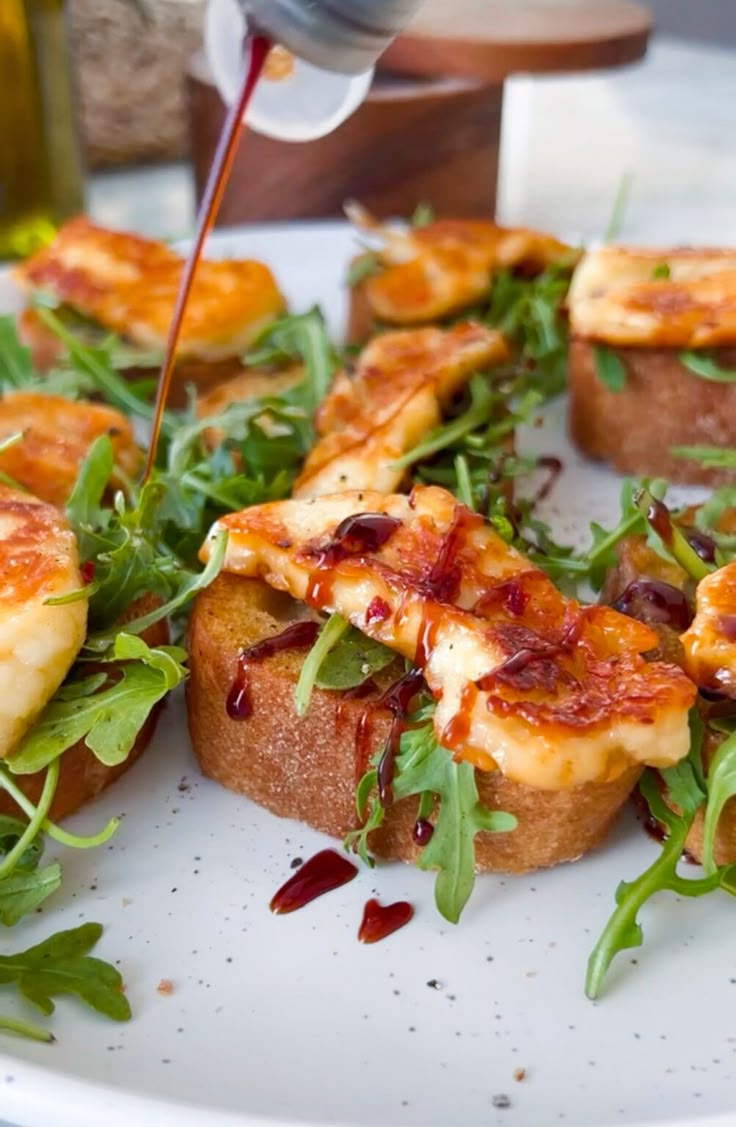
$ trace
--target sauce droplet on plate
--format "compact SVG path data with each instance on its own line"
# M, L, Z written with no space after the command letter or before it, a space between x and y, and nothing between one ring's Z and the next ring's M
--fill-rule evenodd
M357 875L358 869L345 857L333 850L323 850L302 865L294 874L276 893L270 902L270 910L276 914L286 914L301 908L320 896L349 882Z
M371 899L365 904L363 916L358 933L359 942L370 944L380 941L409 923L414 914L414 909L408 902L400 901L383 907L376 899Z

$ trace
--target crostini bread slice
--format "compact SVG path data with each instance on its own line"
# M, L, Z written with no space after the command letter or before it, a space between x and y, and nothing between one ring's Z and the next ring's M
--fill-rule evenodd
M656 347L604 347L622 363L626 379L620 391L609 390L596 374L596 344L573 337L569 347L569 429L574 443L589 457L609 462L620 473L665 477L671 482L716 485L732 482L736 477L734 471L703 468L697 461L674 457L672 447L697 445L736 446L736 382L716 382L700 378L686 368L675 349ZM724 369L736 370L736 348L724 348L715 351L712 358Z
M160 704L153 711L137 736L128 758L117 766L109 767L100 762L83 741L79 741L61 755L59 778L49 815L55 821L66 817L94 799L138 760L150 742L155 730L161 706ZM46 773L42 771L34 774L13 776L13 780L30 800L36 803L41 795ZM165 645L169 642L168 624L164 619L141 633L142 637L150 647ZM124 621L130 621L149 612L159 605L158 597L146 595L132 603L124 617ZM19 807L5 791L0 791L0 815L19 816Z
M400 663L376 677L373 695L358 700L339 692L315 690L307 716L297 719L292 701L305 652L285 650L248 666L252 713L247 720L232 720L225 707L242 649L280 633L295 620L311 613L286 595L276 592L261 582L223 573L194 601L189 630L191 675L187 688L187 712L193 748L204 774L282 817L296 819L337 838L360 825L355 808L355 787L367 765L364 759L384 745L391 717L377 709L371 717L370 749L357 750L356 728L384 689L402 673ZM541 791L512 782L497 772L475 772L481 801L487 806L516 814L518 827L508 834L479 834L476 840L476 866L479 871L522 872L573 860L602 843L611 824L638 779L640 769L633 765L612 782L588 784L566 791ZM370 846L378 857L412 862L419 851L410 834L416 815L416 800L405 800L388 809L383 827L372 835Z
M381 331L385 331L392 326L379 321L370 301L366 279L362 279L349 286L348 293L348 310L346 330L346 341L348 345L361 346L370 340L372 336ZM357 269L361 255L351 261L350 270Z

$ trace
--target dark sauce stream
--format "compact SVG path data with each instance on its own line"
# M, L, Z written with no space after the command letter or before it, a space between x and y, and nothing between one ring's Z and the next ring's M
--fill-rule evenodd
M253 710L250 689L249 671L251 664L269 658L277 653L295 649L308 649L315 643L320 628L317 622L310 620L305 620L293 624L279 634L262 640L241 651L238 661L237 671L228 695L226 706L228 716L234 720L247 720L252 714Z
M195 238L187 258L179 286L169 331L164 359L158 382L154 417L143 482L147 482L154 467L163 413L166 405L176 360L176 352L188 301L206 239L215 221L236 153L242 130L242 120L262 72L271 47L271 41L263 35L254 35L249 39L250 55L239 94L229 111L220 135L197 218Z

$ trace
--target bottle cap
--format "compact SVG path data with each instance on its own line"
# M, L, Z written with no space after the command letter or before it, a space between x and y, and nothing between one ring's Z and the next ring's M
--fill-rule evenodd
M306 142L330 134L356 110L366 97L373 78L373 69L355 76L324 70L295 57L283 66L273 66L274 75L270 76L268 66L254 93L243 122L257 132L276 139L293 142ZM238 0L209 0L205 18L205 49L214 81L224 101L229 105L234 102L240 89L248 47L248 28L245 15Z

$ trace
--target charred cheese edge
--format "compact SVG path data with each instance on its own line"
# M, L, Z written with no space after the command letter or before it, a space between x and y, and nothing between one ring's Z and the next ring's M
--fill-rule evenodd
M448 330L428 328L386 333L376 338L361 353L353 376L341 371L318 411L314 422L320 437L308 456L293 489L294 497L311 497L352 489L374 489L388 494L397 488L405 471L394 464L441 422L443 409L454 394L461 390L475 372L483 372L507 359L509 351L500 333L467 321Z
M685 667L695 683L704 689L736 697L736 562L732 562L702 579L698 585L696 593L696 615L690 627L681 638L685 653Z
M602 247L584 254L573 275L568 297L571 332L576 337L614 346L695 349L736 344L736 250L700 249L657 250L619 247Z
M433 722L439 743L483 770L498 768L512 780L541 790L561 790L616 778L634 764L669 767L688 752L688 712L696 696L693 684L677 666L646 662L641 655L657 643L651 629L604 606L584 607L562 596L547 577L507 544L480 518L438 487L416 487L409 496L359 492L261 505L221 519L212 529L229 531L225 570L264 581L317 609L341 614L367 635L388 646L421 668L436 705ZM381 517L390 534L380 544L362 533L360 513Z
M146 349L164 349L185 261L165 244L131 234L106 230L81 217L64 224L52 242L14 270L14 278L24 290L51 293L59 302ZM269 269L257 261L200 261L183 323L177 355L214 361L243 351L262 327L285 309L285 302Z
M381 244L378 254L380 269L363 283L363 291L374 316L387 324L412 325L431 322L462 311L486 296L494 273L503 268L520 269L534 274L555 263L572 265L578 256L575 250L549 235L526 228L504 228L484 220L442 219L425 226L398 231L375 224L361 209L353 209L349 214L360 226L379 236Z

